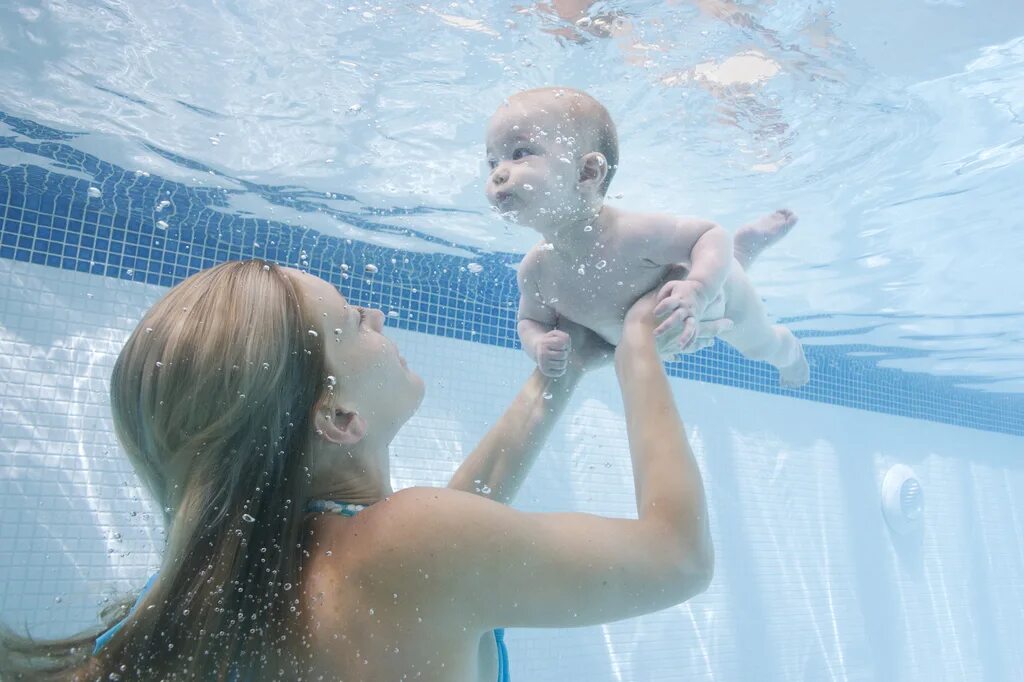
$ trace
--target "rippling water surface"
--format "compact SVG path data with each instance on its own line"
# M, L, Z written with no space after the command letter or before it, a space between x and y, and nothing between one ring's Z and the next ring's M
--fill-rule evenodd
M533 4L491 0L452 2L92 2L44 0L0 5L0 112L78 134L69 144L118 165L189 184L231 189L228 209L430 253L524 252L536 237L526 228L510 228L490 213L481 192L484 122L505 96L521 88L558 83L584 88L607 104L619 126L623 158L610 194L624 207L706 215L731 228L778 206L798 211L802 222L761 260L753 276L771 311L815 344L842 344L889 367L956 377L961 384L998 392L1024 392L1024 285L1019 274L1024 247L1024 9L1019 0L881 2L769 1L557 2ZM0 164L54 166L54 162L9 147L0 149ZM281 206L253 187L275 186L318 201ZM351 218L365 213L390 226L414 228L405 236ZM19 135L0 122L0 135Z

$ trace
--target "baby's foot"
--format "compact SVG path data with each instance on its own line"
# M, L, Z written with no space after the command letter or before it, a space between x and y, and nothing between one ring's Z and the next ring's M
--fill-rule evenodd
M787 366L779 367L780 383L783 387L790 388L799 388L808 383L810 374L810 368L802 349L803 348L798 346L799 353L797 358Z
M734 256L743 268L747 269L750 265L763 250L785 236L799 218L789 209L781 209L762 217L746 225L738 230L734 237Z

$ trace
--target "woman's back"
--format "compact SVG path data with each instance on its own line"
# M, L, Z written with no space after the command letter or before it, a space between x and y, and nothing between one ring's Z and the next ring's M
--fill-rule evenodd
M325 679L364 680L422 680L488 682L498 679L498 652L493 630L468 631L454 595L446 598L433 589L432 575L416 566L416 556L395 556L393 540L380 535L400 526L413 530L417 519L410 517L407 505L389 505L387 499L350 518L330 513L310 517L306 546L310 556L306 561L301 597L302 619L310 638L314 675L323 674ZM437 538L437 551L444 551L445 539Z

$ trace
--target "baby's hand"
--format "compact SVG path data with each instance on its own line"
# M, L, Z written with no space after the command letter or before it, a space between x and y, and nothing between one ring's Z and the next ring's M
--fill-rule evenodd
M708 304L708 299L702 283L690 280L673 280L664 285L658 295L658 303L654 311L655 318L663 320L655 330L655 336L660 345L662 341L678 338L679 348L685 348L693 342L697 335L698 323Z
M542 374L549 377L560 377L565 373L571 348L571 337L564 331L554 329L547 332L535 343L535 359Z
M671 359L681 353L693 353L713 345L716 337L720 334L731 330L734 326L733 321L727 318L697 321L695 334L689 344L680 344L678 337L673 338L670 333L666 333L656 341L659 353L664 358Z

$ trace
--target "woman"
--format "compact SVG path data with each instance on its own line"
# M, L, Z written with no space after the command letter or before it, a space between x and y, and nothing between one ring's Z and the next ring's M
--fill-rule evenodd
M118 357L110 381L116 433L145 485L167 511L167 545L161 568L125 619L96 641L96 632L45 644L5 635L0 677L30 679L421 680L490 682L509 678L501 627L572 627L610 621L666 608L701 592L710 580L713 560L702 484L653 341L653 294L641 299L627 315L623 340L613 354L623 394L640 518L628 521L581 514L528 514L497 503L511 500L583 372L608 360L612 349L577 326L567 325L574 345L564 376L554 381L534 371L508 409L443 489L417 487L391 493L388 444L420 404L425 386L384 335L381 312L350 305L332 285L308 274L259 261L229 262L197 273L170 290L145 316Z

